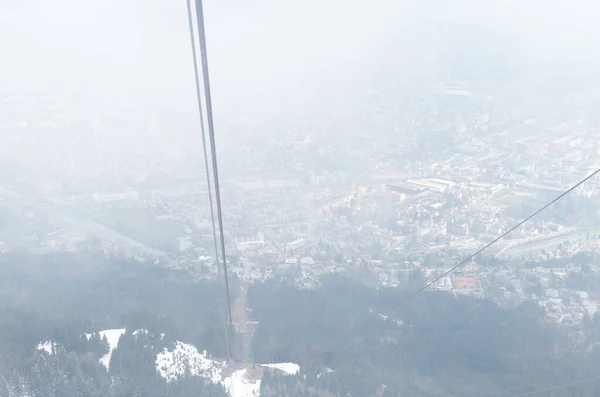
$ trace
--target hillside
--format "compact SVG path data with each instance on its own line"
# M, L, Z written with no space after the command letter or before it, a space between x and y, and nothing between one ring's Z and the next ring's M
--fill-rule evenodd
M301 291L289 284L272 282L240 288L236 279L232 280L233 299L248 316L241 319L257 326L249 345L253 362L227 363L221 312L222 286L216 282L195 279L190 273L125 262L114 263L93 255L34 256L13 254L0 256L0 397L93 396L181 396L284 397L307 396L320 397L377 396L448 397L508 396L595 376L600 358L600 318L586 322L582 329L564 329L546 322L537 306L525 304L512 310L501 309L491 302L441 293L423 293L405 305L399 304L408 292L403 288L375 289L339 276L323 280L321 288ZM600 395L600 385L592 382L556 390L555 397L590 397ZM235 291L243 291L237 301Z
M0 256L0 397L47 396L214 396L250 397L258 396L263 375L282 376L298 373L299 367L292 363L239 364L229 365L226 360L222 318L219 310L223 287L216 282L194 279L189 273L126 262L111 262L96 256L67 255L37 256L12 254Z
M147 358L155 357L154 363L155 371L164 382L156 382L163 391L172 388L179 389L182 382L194 378L199 381L195 387L198 392L204 391L208 395L215 396L228 394L232 397L248 397L259 396L261 380L265 373L275 374L281 376L298 374L300 367L292 363L277 363L256 365L252 368L235 369L229 368L227 361L211 356L206 350L200 351L196 346L178 341L164 342L170 339L163 333L156 335L144 329L130 331L125 329L112 329L85 334L85 341L79 350L85 355L98 356L98 364L106 368L106 373L98 370L96 364L95 369L101 376L105 375L111 379L129 373L133 367L147 365ZM69 365L61 362L68 349L54 341L45 340L37 345L37 353L33 353L36 358L44 360L57 360L59 366ZM14 385L13 389L21 388L22 392L30 392L34 389L27 376L19 387L9 378L4 378L5 384ZM86 383L84 379L74 378L73 383ZM119 393L118 389L111 388L110 393ZM41 395L45 395L49 392L41 390Z
M290 361L299 363L306 376L293 383L263 380L263 387L270 386L270 395L296 396L314 389L315 395L356 396L378 395L387 396L405 395L419 397L468 396L508 396L599 375L596 364L600 361L600 349L590 348L591 339L578 345L570 338L576 330L559 328L544 321L538 306L525 304L513 310L503 310L490 301L462 297L456 298L446 293L424 293L404 305L400 304L408 291L400 289L371 289L349 279L332 277L316 290L299 290L285 284L269 283L253 286L248 293L253 312L260 324L254 338L254 356L258 360ZM600 392L600 384L589 383L556 391L555 397L594 396Z

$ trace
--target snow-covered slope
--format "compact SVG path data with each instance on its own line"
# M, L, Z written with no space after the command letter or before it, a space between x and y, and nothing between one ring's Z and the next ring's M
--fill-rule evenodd
M132 335L136 336L143 335L148 335L148 330L144 329L138 329L134 331L133 331Z
M109 350L104 356L99 359L100 363L109 369L110 360L113 352L115 348L117 348L120 337L127 331L124 329L111 329L99 331L99 335L101 339L106 338L109 346ZM45 351L49 354L52 354L53 348L57 346L57 342L47 341L41 341L36 348L41 351ZM84 334L88 340L92 337L92 334Z
M258 397L260 394L261 379L251 380L247 378L247 369L243 369L234 372L231 376L224 379L223 383L226 389L229 393L231 397Z
M298 365L294 363L276 363L274 364L261 364L260 366L268 368L275 369L282 371L289 375L293 375L298 373L300 369L299 365Z
M199 376L214 384L222 384L232 397L256 397L260 396L261 372L258 373L258 380L255 373L252 377L247 369L236 370L229 377L223 378L223 372L227 365L227 361L212 359L205 351L200 353L195 346L177 341L175 347L172 351L165 349L157 355L156 366L158 373L168 381L172 381L188 373L193 376ZM257 367L273 369L290 375L297 374L301 368L296 364L292 363L276 363L274 364L262 364Z
M113 350L117 348L120 337L127 331L124 329L111 329L109 330L104 330L99 332L101 338L106 337L109 345L109 351L99 361L109 370L109 365Z
M292 375L299 373L300 367L293 363L270 363L257 365L255 370L241 369L234 372L229 377L224 377L223 373L227 366L227 362L213 358L205 351L201 352L193 345L177 341L173 349L165 349L157 354L155 363L157 372L168 382L175 380L186 375L202 377L207 383L220 384L227 390L231 397L259 397L260 393L261 377L265 370L281 371L283 374ZM118 347L121 336L125 334L126 329L110 329L97 332L102 340L106 338L110 350L98 361L108 369L114 349ZM51 354L56 343L51 341L41 341L36 348ZM130 333L134 336L139 337L150 335L146 329L139 329ZM93 334L85 334L89 341ZM160 333L160 340L164 339L165 335Z
M247 369L243 369L234 372L231 376L224 379L223 384L231 397L259 397L260 393L261 379L251 375ZM277 370L289 375L293 375L299 372L300 368L297 364L291 363L276 363L272 364L260 364L259 367Z
M37 346L37 350L44 351L45 351L49 354L51 354L53 353L53 349L56 345L56 343L51 341L42 341L44 342L40 342Z
M157 371L168 381L174 380L185 374L187 369L192 376L200 376L213 383L218 383L222 381L222 373L227 364L225 361L211 359L205 351L200 353L196 347L192 345L180 342L176 342L175 350L169 351L165 349L157 355L156 363Z

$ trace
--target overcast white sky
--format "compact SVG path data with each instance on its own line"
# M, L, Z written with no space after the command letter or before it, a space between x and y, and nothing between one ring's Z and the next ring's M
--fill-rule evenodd
M547 75L566 80L598 57L600 29L597 25L599 6L589 0L369 0L207 0L205 5L211 73L216 112L222 121L240 120L258 125L264 120L293 117L336 98L357 95L383 72L407 80L423 78L434 81L452 76L455 68L493 79L499 70L536 77L541 66ZM3 55L0 82L17 87L39 82L104 98L138 96L161 103L181 102L185 108L194 102L185 0L5 0L0 6L0 38Z

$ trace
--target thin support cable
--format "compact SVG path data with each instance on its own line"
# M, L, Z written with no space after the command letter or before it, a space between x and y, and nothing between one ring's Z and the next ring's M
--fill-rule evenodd
M600 380L600 376L596 376L596 377L580 380L559 385L548 388L538 390L524 393L520 394L512 395L509 397L523 397L530 396L542 393L546 393L552 391L565 388L572 386L583 384Z
M430 282L400 302L400 306L405 303L431 286L441 279L453 272L467 263L475 257L515 230L550 206L564 197L593 177L599 173L600 173L600 169L597 169L589 175L539 209L533 213L487 244L452 268Z
M195 84L201 131L202 141L204 160L208 190L213 237L215 253L215 258L220 280L219 253L217 242L216 229L214 213L212 192L207 150L205 133L204 120L202 109L202 103L200 89L199 72L197 62L196 45L195 41L191 7L191 0L186 0L188 17L188 21L193 60ZM224 326L226 345L227 355L228 362L230 359L230 346L227 326L224 318L223 324Z
M207 118L212 157L213 173L213 178L215 186L215 193L217 208L217 214L219 226L224 276L226 285L229 320L230 327L233 328L231 305L225 248L224 233L222 215L222 211L218 170L213 115L209 76L207 50L206 42L202 0L196 0L196 11L199 40L200 53L204 86L205 102L207 113Z

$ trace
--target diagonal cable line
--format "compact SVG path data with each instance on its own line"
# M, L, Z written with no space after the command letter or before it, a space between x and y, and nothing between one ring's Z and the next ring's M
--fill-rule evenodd
M204 119L202 111L202 105L196 49L196 44L194 36L194 31L191 7L191 0L186 1L187 7L188 19L194 70L195 85L201 131L204 160L208 190L213 237L215 252L215 259L218 266L219 262L219 252L217 242L216 230L214 213L212 192L207 150L206 141L206 136L204 123ZM225 336L228 362L230 359L230 347L227 327L224 320ZM220 267L217 266L220 278Z
M587 383L595 381L600 380L600 376L596 376L596 377L584 379L559 385L547 388L519 394L512 395L507 397L524 397L552 391L568 387Z
M513 231L521 226L528 221L542 212L550 206L564 197L593 177L599 173L600 173L600 168L599 168L564 192L533 213L487 244L447 271L410 295L405 299L400 302L400 306L405 303L431 286L441 279L453 272L467 263L475 257L502 239Z
M209 137L211 149L213 172L213 179L215 186L215 194L221 246L224 276L227 293L227 302L229 318L229 326L233 328L231 304L226 257L225 252L224 230L223 226L219 179L218 170L214 126L210 85L208 62L202 0L195 0L200 52L203 80Z

